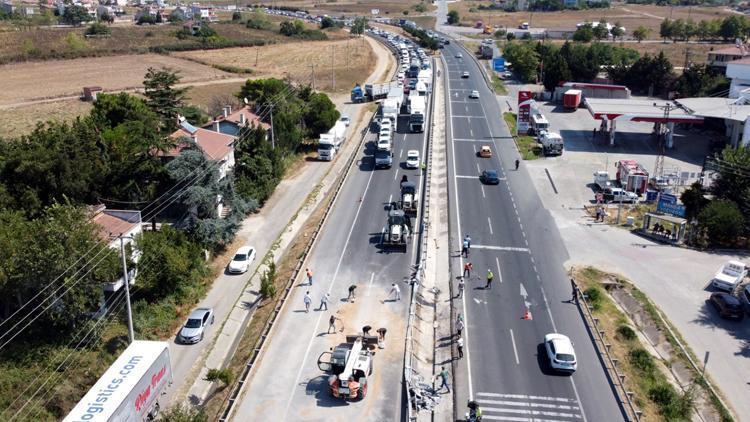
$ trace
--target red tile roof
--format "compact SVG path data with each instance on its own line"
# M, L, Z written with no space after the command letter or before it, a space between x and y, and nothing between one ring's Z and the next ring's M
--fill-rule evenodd
M708 52L708 54L721 55L729 55L744 56L748 55L748 50L746 47L743 52L740 48L734 46L725 48L711 51Z
M212 160L218 161L224 159L233 149L232 145L236 138L234 136L221 133L201 128L194 128L197 130L192 134L184 128L180 128L169 136L177 141L180 138L185 138L192 139L193 135L197 137L197 143L200 147L206 156ZM178 145L172 150L164 155L175 156L181 152L185 145Z
M249 106L244 106L244 107L234 112L225 117L223 115L219 116L216 120L220 122L223 121L227 121L232 122L238 125L242 124L241 123L241 116L244 115L247 123L251 125L258 125L266 130L270 129L270 125L267 123L261 121L259 116L251 112Z
M116 215L118 212L107 213L106 208L102 205L91 207L92 216L91 221L99 227L98 235L100 239L107 241L111 241L121 234L126 233L130 231L141 223L140 221L133 221ZM136 216L137 211L118 211L121 213L131 213Z

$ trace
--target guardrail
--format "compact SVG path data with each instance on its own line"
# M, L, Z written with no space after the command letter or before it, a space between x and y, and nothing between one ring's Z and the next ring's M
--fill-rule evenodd
M610 382L614 388L615 394L621 406L625 411L628 422L633 421L640 421L642 413L636 406L633 400L633 392L626 389L625 382L625 375L618 371L617 366L618 360L611 355L609 351L611 345L605 341L605 331L599 329L598 324L600 320L592 315L593 305L589 304L586 296L580 290L572 277L571 282L575 291L576 304L583 316L584 322L591 333L593 338L593 344L601 358L605 361L605 371Z
M410 281L412 288L406 330L403 377L404 377L404 386L407 397L407 417L409 421L416 420L418 411L413 386L413 378L415 371L413 367L413 361L414 353L413 346L414 322L416 314L417 301L416 301L424 274L429 228L429 205L431 185L430 178L432 166L432 147L435 121L434 116L436 68L433 57L432 95L429 114L430 120L424 154L425 164L422 183L422 193L421 197L419 242L417 244L417 257L415 265L415 270Z

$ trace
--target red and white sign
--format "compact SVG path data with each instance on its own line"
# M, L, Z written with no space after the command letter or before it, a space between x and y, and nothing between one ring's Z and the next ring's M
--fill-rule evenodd
M518 104L517 129L517 135L522 134L526 134L529 128L531 114L532 92L528 91L518 91Z

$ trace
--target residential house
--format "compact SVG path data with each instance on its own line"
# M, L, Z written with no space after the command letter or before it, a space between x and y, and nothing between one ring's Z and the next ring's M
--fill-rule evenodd
M247 105L233 112L231 106L224 107L221 115L215 118L213 122L204 126L205 129L209 129L218 132L234 136L238 136L241 129L247 126L259 126L269 132L270 124L261 121L260 117L251 111Z
M198 20L203 20L211 22L215 22L219 20L217 16L213 7L204 6L198 5L191 6L191 11L193 19Z
M235 136L222 133L202 128L197 128L183 120L180 123L180 128L171 134L171 138L178 141L178 145L172 150L163 155L175 158L185 147L191 143L198 146L207 158L217 163L219 168L219 176L218 181L224 179L235 165L234 148ZM223 217L227 214L220 194L216 199L217 214Z
M733 61L726 64L725 76L731 80L730 88L729 91L729 98L736 99L740 97L740 93L744 90L750 88L750 57Z
M98 234L101 240L105 241L110 248L120 251L121 247L120 242L120 236L122 236L125 247L130 250L130 260L137 263L141 253L134 248L134 238L142 233L141 211L125 210L115 210L107 209L105 205L100 205L90 206L90 218L91 222L98 226L99 230ZM105 293L105 299L113 293L118 291L124 287L124 277L120 276L119 278L110 282L104 284L103 289ZM129 284L133 285L136 279L137 271L135 267L128 269L128 274Z
M0 2L0 10L10 15L15 13L25 17L29 17L40 14L40 8L38 2L32 2L23 0L21 1L15 1L17 2L8 1Z
M750 49L743 44L738 45L721 49L709 51L707 55L707 65L722 68L726 68L728 63L742 59L750 55Z

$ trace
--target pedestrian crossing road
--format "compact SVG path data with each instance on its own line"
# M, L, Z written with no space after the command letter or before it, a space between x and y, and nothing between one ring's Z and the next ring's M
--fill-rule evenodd
M476 400L482 410L482 420L490 420L524 422L560 422L579 421L583 420L579 404L576 399L559 397L535 396L520 394L505 394L485 392L478 392Z

